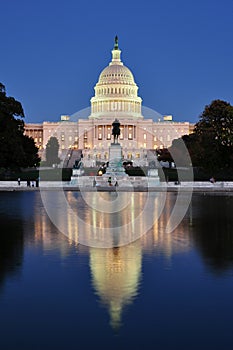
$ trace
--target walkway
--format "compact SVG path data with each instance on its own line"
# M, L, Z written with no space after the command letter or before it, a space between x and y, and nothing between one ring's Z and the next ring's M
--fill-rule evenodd
M174 181L168 183L164 182L158 186L154 187L149 187L146 185L132 185L132 187L116 187L116 191L153 191L160 192L158 191L179 192L179 191L186 192L191 192L189 191L198 192L233 192L233 182L217 182L213 184L209 182L183 182L179 185L175 185ZM85 186L80 187L76 186L70 182L48 181L41 181L38 187L27 187L26 181L21 181L20 187L16 181L0 181L0 191L24 191L47 190L58 190L62 189L66 191L97 191L108 191L113 189L107 186L99 187L93 187L92 182L91 182Z

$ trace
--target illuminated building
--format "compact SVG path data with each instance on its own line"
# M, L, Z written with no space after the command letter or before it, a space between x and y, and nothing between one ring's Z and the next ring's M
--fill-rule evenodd
M83 161L85 166L95 166L97 161L103 162L108 160L108 153L109 147L112 141L112 123L115 118L119 119L121 126L121 133L119 141L123 149L123 153L124 159L133 160L136 165L147 165L148 162L147 151L159 148L166 148L170 146L173 140L189 133L193 126L188 122L174 122L171 115L156 117L156 121L147 115L147 109L142 115L142 100L138 93L138 87L135 82L134 77L130 69L125 66L121 60L121 50L119 49L117 36L112 53L112 58L108 66L100 73L98 81L94 88L95 93L91 100L91 112L87 119L78 118L75 122L68 116L62 116L60 122L44 122L41 125L37 124L29 124L25 126L25 133L35 139L37 145L41 151L45 148L48 141L51 136L57 137L60 147L60 151L65 154L70 150L82 150L84 156ZM35 129L42 128L43 132L43 142L36 141L35 133L33 129L33 125Z

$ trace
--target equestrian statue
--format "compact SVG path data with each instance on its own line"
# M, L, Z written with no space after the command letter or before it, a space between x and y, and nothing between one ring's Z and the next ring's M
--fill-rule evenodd
M120 123L118 119L114 119L116 120L112 123L113 128L112 130L112 134L114 138L114 142L112 143L117 144L118 144L118 138L120 135Z

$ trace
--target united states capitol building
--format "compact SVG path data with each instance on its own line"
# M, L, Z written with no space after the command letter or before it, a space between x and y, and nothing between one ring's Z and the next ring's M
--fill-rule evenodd
M119 120L121 132L119 138L119 142L122 147L124 160L131 160L136 165L142 166L147 165L151 154L158 148L167 148L172 144L172 140L188 134L192 131L193 125L188 122L174 122L171 115L163 116L146 108L142 109L142 99L138 94L138 88L133 75L129 68L124 65L121 59L121 51L118 44L118 39L116 36L112 54L112 58L108 66L103 69L94 88L94 96L90 99L91 104L90 113L87 117L83 118L77 113L76 118L66 115L62 115L60 121L56 122L51 122L45 121L40 124L29 123L25 125L25 133L33 138L39 150L40 155L44 158L43 152L50 137L56 137L59 143L61 160L67 159L67 165L71 166L75 159L82 151L84 166L95 166L101 162L106 162L108 159L110 145L112 141L112 123L116 118Z

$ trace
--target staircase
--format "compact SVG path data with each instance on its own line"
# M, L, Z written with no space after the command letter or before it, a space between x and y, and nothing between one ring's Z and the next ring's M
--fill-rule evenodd
M76 160L80 161L81 159L82 150L75 150L71 149L67 154L64 160L63 166L67 168L73 168L74 165Z

